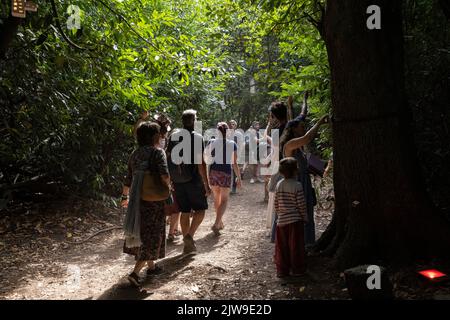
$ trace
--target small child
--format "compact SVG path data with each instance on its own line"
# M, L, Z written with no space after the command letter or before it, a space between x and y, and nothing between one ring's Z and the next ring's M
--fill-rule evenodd
M304 224L307 220L306 209L306 204L301 183L296 180L298 168L296 159L292 157L288 157L280 160L279 172L284 178L276 185L275 200L275 213L278 215L275 240L275 260L277 271L277 277L295 276L299 276L305 273L306 269L305 256L304 231Z

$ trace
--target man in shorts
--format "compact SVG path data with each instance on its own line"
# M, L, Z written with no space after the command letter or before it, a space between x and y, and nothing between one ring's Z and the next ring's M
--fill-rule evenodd
M188 132L188 142L190 154L190 159L189 163L174 164L172 150L180 141L176 138L172 139L172 136L176 136L181 130L172 133L167 150L169 169L177 203L181 212L180 222L183 235L184 247L183 253L188 254L196 252L196 248L194 238L195 233L202 222L204 218L205 212L208 208L207 198L211 192L207 177L206 164L203 157L204 147L205 147L203 137L198 133L194 131L194 126L196 119L196 110L186 110L182 115L182 120L184 133Z

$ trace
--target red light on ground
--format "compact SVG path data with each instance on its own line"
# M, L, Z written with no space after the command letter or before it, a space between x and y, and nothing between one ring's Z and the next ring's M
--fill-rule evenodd
M427 270L423 270L418 273L425 277L431 280L441 278L448 276L447 275L435 269L431 269Z

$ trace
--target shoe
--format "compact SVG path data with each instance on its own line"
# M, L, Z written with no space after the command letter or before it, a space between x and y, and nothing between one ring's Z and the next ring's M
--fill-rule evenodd
M132 285L136 287L140 287L141 283L141 281L138 275L134 272L133 272L129 275L128 276L128 280Z
M252 178L250 181L250 184L254 184L255 182L256 181Z
M215 236L219 236L220 234L220 229L215 225L214 224L211 228L212 231L214 232Z
M164 273L164 269L157 265L156 264L154 269L147 269L146 273L148 277L149 276L156 275Z
M195 245L195 243L192 237L188 234L183 238L184 244L183 254L188 254L195 253L197 249Z

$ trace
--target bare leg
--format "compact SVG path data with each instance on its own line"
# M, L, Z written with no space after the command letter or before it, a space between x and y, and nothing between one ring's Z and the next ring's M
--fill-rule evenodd
M205 214L205 211L203 210L199 210L201 211L195 211L193 217L192 222L190 226L188 234L192 236L192 238L193 238L196 231L202 222L204 218ZM184 235L184 230L183 233Z
M174 235L178 225L178 221L179 219L180 213L175 213L170 216L170 220L169 235Z
M184 213L184 211L181 215L180 219L180 223L183 235L184 236L185 236L190 233L191 222L190 221L190 212L188 213Z
M221 228L220 221L220 212L219 212L222 201L222 195L221 188L217 186L213 186L210 188L212 188L214 199L214 205L215 209L216 217L215 221L214 226L219 229Z
M229 188L220 188L220 203L216 213L216 218L215 225L220 229L224 228L223 227L223 223L222 219L225 212L228 204L229 194Z
M180 223L180 218L181 214L179 213L177 213L177 215L175 223L175 231L176 229L179 233L180 227L179 229Z
M254 179L258 178L257 173L257 168L258 168L257 164L253 164L251 169L252 175L252 176Z
M221 194L220 187L216 186L211 186L212 192L213 192L214 202L214 206L216 214L216 222L217 220L217 216L219 208L221 201Z
M140 272L147 262L148 261L137 261L134 268L133 272L138 275L139 275Z

